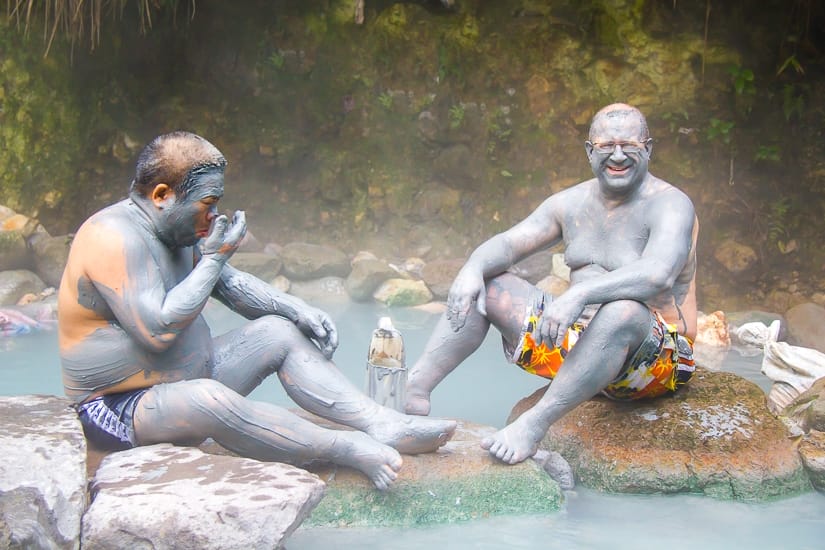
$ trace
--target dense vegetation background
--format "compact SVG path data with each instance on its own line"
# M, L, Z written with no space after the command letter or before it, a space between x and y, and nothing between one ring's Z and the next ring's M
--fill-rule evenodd
M260 240L330 242L350 252L367 247L384 256L463 257L484 239L516 222L549 193L591 176L582 147L593 112L613 100L634 103L647 114L655 144L652 172L684 189L693 198L701 221L699 303L705 309L756 307L781 311L803 300L825 301L825 217L825 5L814 0L512 0L407 1L305 0L222 2L215 0L7 0L0 32L0 202L40 219L52 234L71 233L89 213L125 195L138 151L154 135L177 128L196 131L217 145L230 160L225 208L246 208L252 231Z

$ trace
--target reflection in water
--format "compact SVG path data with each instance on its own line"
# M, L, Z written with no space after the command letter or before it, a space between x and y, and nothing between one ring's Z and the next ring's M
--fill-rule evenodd
M524 516L490 518L467 523L402 529L325 528L299 529L286 545L292 550L340 548L377 549L419 549L427 546L466 549L535 548L568 549L704 549L748 548L752 550L785 549L821 549L825 534L825 496L815 492L770 503L725 502L697 496L606 495L579 487L567 493L563 511L546 517L531 516L527 509ZM468 419L475 422L501 427L515 402L543 385L544 381L508 364L504 359L498 335L492 330L481 349L441 384L433 394L433 415ZM331 312L340 330L341 345L334 359L342 370L360 387L365 383L368 343L379 318L388 314L403 335L410 365L421 351L436 319L433 315L413 310L386 309L373 306L317 304ZM55 331L0 341L0 375L3 379L0 394L9 395L40 393L62 395ZM760 358L744 358L732 351L725 367L767 389L770 383L759 372ZM218 304L210 304L205 313L216 334L235 326L242 320ZM274 378L253 392L253 398L294 406Z

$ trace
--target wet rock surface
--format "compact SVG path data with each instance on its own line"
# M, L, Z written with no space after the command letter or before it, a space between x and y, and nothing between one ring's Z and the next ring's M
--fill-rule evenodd
M558 452L567 459L581 484L602 491L622 493L696 493L722 499L763 500L799 493L810 489L810 483L801 463L799 454L783 423L767 411L764 393L755 385L733 374L698 369L694 379L675 395L648 401L618 402L598 397L582 404L552 426L541 444L542 448ZM516 405L510 417L510 422L537 401L546 389L542 388Z
M83 548L133 548L137 547L211 549L279 548L323 497L324 485L315 475L289 465L204 453L198 449L161 444L111 454L104 458L96 472L91 484L92 504L83 517Z
M385 492L376 491L368 480L355 470L329 465L320 465L308 468L327 483L327 495L304 524L307 526L405 526L446 523L503 515L552 513L560 510L563 500L561 487L532 459L515 466L504 465L479 446L480 440L496 430L491 427L460 421L454 437L436 452L417 455L403 455L404 463L398 479L392 488Z
M76 414L65 399L49 396L20 396L16 397L0 397L0 481L0 548L77 548L80 540L81 517L86 505L86 475L85 468L86 442Z

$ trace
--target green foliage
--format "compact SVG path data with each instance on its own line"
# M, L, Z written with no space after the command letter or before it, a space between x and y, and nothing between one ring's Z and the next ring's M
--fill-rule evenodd
M378 102L384 109L388 110L392 110L393 100L393 96L388 92L382 92L378 97Z
M683 110L667 112L662 115L663 120L667 122L670 133L676 133L679 129L679 128L688 123L689 119L689 115L686 110L682 109Z
M285 62L285 58L279 51L275 51L269 56L268 61L269 65L276 69L280 70L284 66Z
M0 203L34 216L42 204L53 206L61 197L66 186L74 183L74 164L83 151L79 111L76 104L63 93L71 79L71 67L66 64L59 64L42 57L42 46L38 40L27 41L20 33L11 32L4 21L0 21L0 51L4 51L0 63L0 127Z
M711 142L719 141L725 144L730 144L732 139L732 131L735 125L734 122L722 120L715 118L711 118L706 133L707 139Z
M767 223L767 239L770 244L778 247L780 250L784 249L784 241L788 236L787 221L788 213L790 209L790 201L788 197L781 197L771 203Z
M512 122L505 111L501 109L497 109L488 120L488 128L487 155L491 158L495 158L497 151L501 148L509 144L513 133L512 126Z
M464 120L465 114L465 110L464 105L458 104L452 106L449 110L449 124L450 128L455 129L459 128L462 124Z
M789 67L793 68L796 73L800 75L804 75L805 73L804 69L801 64L797 59L795 53L785 60L777 71L776 75L779 76L783 74Z
M753 159L757 161L779 162L781 158L779 147L775 145L759 145Z
M732 77L734 88L737 95L754 95L756 91L754 80L754 74L752 70L737 66L731 66L728 70Z

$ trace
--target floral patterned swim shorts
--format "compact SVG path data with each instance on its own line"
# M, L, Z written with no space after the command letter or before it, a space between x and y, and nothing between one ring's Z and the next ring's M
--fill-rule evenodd
M692 342L685 337L678 334L674 325L667 324L657 312L651 311L651 326L649 334L626 364L620 375L601 392L608 397L620 400L631 400L653 397L674 392L690 380L695 371ZM543 343L537 346L533 335L537 329L544 307L543 299L528 311L516 349L504 341L505 352L509 360L528 372L552 380L563 363L565 357L586 328L585 324L577 323L568 329L561 347L549 347Z

